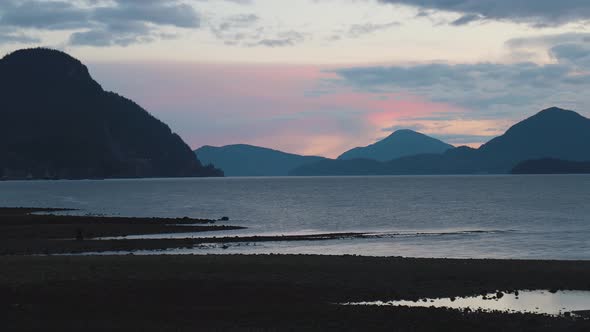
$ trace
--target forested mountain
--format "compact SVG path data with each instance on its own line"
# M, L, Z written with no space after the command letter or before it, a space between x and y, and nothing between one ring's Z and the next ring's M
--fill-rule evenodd
M405 129L396 131L384 139L365 147L360 147L352 149L342 154L337 158L342 160L359 159L371 159L381 161L387 161L407 156L430 153L442 153L455 147L439 140L411 130Z
M504 134L475 149L460 147L448 150L441 154L426 154L404 157L385 162L381 162L366 160L348 160L324 161L300 167L292 171L291 175L362 175L373 174L377 175L410 174L501 174L510 173L515 166L522 161L534 159L550 158L574 161L590 161L590 119L586 118L575 112L554 107L542 111L531 117L514 125Z
M98 83L92 79L87 68L79 61L60 51L39 48L16 51L0 60L0 169L0 178L54 178L77 179L86 178L217 176L223 173L212 167L205 167L197 160L189 147L168 126L152 116L137 104L115 93L104 91Z
M305 156L287 153L271 149L249 145L239 144L220 147L205 146L195 150L197 157L204 162L214 164L221 168L227 176L287 176L291 170L301 166L326 159L321 157Z

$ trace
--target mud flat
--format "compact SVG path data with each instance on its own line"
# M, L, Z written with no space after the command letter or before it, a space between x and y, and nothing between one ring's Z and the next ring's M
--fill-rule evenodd
M137 248L142 246L165 247L182 243L191 246L196 239L164 240L96 240L94 236L117 236L121 234L161 234L163 229L174 231L178 228L211 231L221 227L208 220L185 219L118 218L86 216L37 215L38 210L14 209L0 212L0 242L4 255L0 255L0 321L2 331L208 331L220 330L265 331L299 330L327 331L590 331L590 321L583 315L554 317L549 315L435 308L379 306L346 306L341 303L380 301L422 301L427 298L457 298L492 293L496 294L530 290L567 290L590 291L590 261L467 260L359 257L355 256L257 255L66 256L24 255L28 253L84 251L98 244L109 250L119 247ZM277 240L273 237L252 237L252 241ZM331 236L365 236L352 233ZM316 237L325 241L326 234ZM220 242L231 238L218 238Z
M137 241L103 241L98 239L105 237L121 237L132 235L207 232L242 229L243 227L223 225L217 225L228 221L221 221L183 217L179 218L132 218L120 217L64 215L57 213L72 211L65 209L43 208L0 208L0 255L34 254L75 253L90 251L157 249L164 249L170 247L184 247L187 242L182 240L172 243L164 241L147 242Z
M63 215L57 213L71 211L66 209L12 208L0 208L0 240L3 244L0 248L0 255L33 255L74 254L114 252L155 251L170 249L192 248L202 245L215 244L222 245L236 243L280 242L299 241L324 241L342 239L384 237L393 234L349 233L324 233L320 234L261 236L257 235L245 236L225 236L213 232L244 229L244 227L218 224L232 222L228 220L214 220L187 218L127 218L123 217ZM141 238L142 235L158 235L192 233L203 233L213 231L212 235L199 237L173 238ZM125 236L140 236L131 239Z
M0 256L0 309L4 331L52 330L69 331L138 331L244 330L249 331L284 330L437 331L589 331L589 320L531 314L512 314L496 312L471 312L430 308L344 306L335 303L373 300L418 299L429 297L467 296L499 290L508 291L518 289L566 289L590 290L590 262L465 260L383 258L340 256L201 256L35 256Z

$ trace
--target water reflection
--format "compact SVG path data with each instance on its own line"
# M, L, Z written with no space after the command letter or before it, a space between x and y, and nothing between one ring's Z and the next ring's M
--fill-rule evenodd
M583 311L590 311L590 291L562 291L552 292L544 290L536 290L534 291L520 291L513 293L503 293L501 292L471 297L459 298L447 298L425 299L417 301L393 301L385 302L381 301L346 303L343 305L364 305L389 306L429 307L459 309L463 310L468 309L473 310L496 311L513 312L532 313L552 315L562 315L568 313L573 313L579 315L584 315Z

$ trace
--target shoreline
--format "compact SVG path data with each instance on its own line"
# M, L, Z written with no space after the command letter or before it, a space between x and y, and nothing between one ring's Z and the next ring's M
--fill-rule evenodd
M239 226L217 225L220 221L226 222L223 217L219 220L199 219L186 217L178 218L145 218L66 215L58 215L53 212L73 211L69 209L43 208L0 208L0 255L21 255L67 253L81 253L87 251L100 250L104 251L115 250L163 249L172 244L179 247L184 247L189 242L177 241L173 243L166 241L145 242L141 240L98 240L107 237L121 237L133 235L168 234L189 232L194 233L245 229Z
M37 214L63 211L58 209L0 208L0 314L7 330L116 331L272 330L304 330L431 331L435 330L470 331L590 331L590 319L525 313L466 311L436 308L345 306L337 303L402 300L416 301L427 298L462 297L500 291L505 293L536 289L590 291L590 261L467 259L453 259L318 255L103 255L49 255L61 253L100 251L153 250L174 247L194 247L196 243L212 243L283 241L307 241L372 236L366 233L340 233L281 236L211 237L188 239L136 239L100 240L96 237L126 234L152 234L242 229L235 226L216 225L214 220L183 218L138 218Z

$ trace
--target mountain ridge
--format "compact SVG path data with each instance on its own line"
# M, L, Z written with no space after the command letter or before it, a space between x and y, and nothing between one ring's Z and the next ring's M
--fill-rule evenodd
M379 161L387 161L407 156L425 153L441 153L455 147L437 139L409 129L401 129L395 131L385 138L377 142L364 147L357 147L347 151L340 155L337 159L341 160L360 159L371 159Z
M134 102L113 92L105 91L91 76L86 65L64 52L43 48L17 50L0 59L0 115L3 119L0 126L0 178L51 178L62 179L146 177L222 176L222 172L211 166L203 166L194 155L186 143L166 125Z
M226 176L288 176L290 170L306 164L326 159L327 158L316 156L305 156L289 153L274 149L245 144L234 144L217 147L207 145L193 151L201 161L213 163L224 170Z
M524 160L544 158L554 158L575 161L581 161L590 160L590 120L575 112L554 107L542 111L514 125L502 135L491 140L477 149L462 147L451 149L441 154L426 154L404 157L385 162L364 162L361 167L355 167L353 163L342 160L337 162L321 162L296 169L291 172L292 175L364 175L369 174L384 175L407 174L508 174L516 164Z

